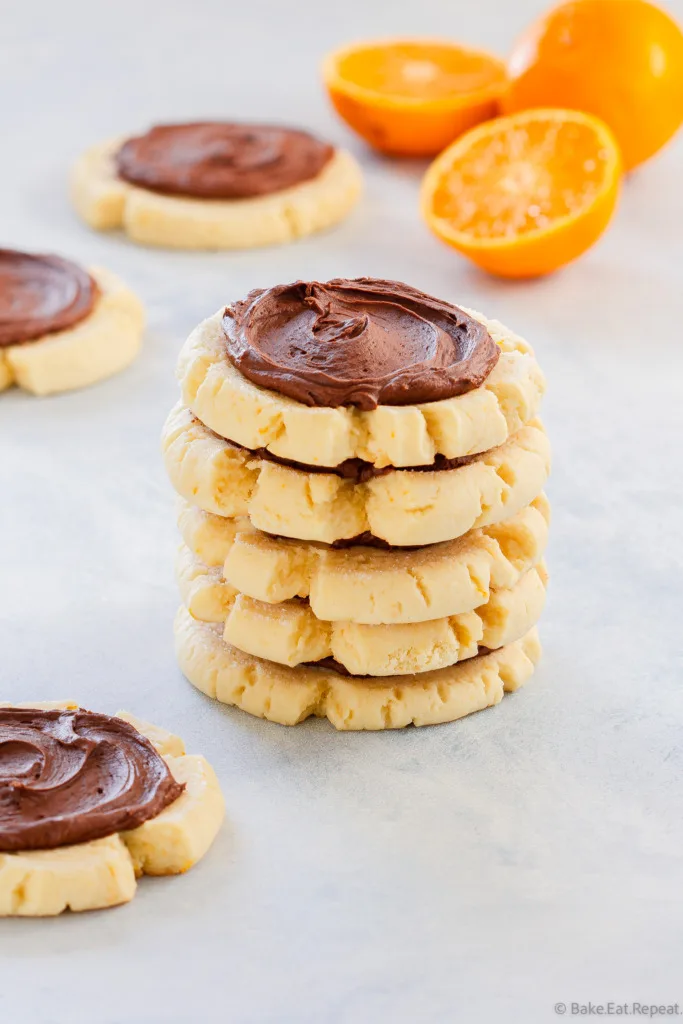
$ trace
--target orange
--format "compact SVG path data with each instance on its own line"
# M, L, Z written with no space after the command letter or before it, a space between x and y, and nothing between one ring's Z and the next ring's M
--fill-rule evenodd
M433 156L466 130L498 113L499 99L506 84L505 63L490 54L461 47L448 41L414 39L360 43L337 51L327 57L323 65L323 77L334 107L347 124L375 148L391 155Z
M625 169L632 169L656 153L674 134L683 120L683 34L677 24L660 8L643 0L576 0L556 7L528 29L515 46L508 67L511 83L503 102L504 113L541 106L556 106L586 111L603 119L612 129L620 144Z
M620 178L620 153L614 136L604 123L588 114L554 109L538 109L496 119L471 130L445 150L430 166L423 181L421 195L422 214L435 234L490 273L513 278L548 274L579 256L594 243L608 225L617 201Z

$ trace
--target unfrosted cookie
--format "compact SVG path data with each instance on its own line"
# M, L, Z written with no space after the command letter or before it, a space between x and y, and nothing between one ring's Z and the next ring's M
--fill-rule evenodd
M524 574L514 587L491 591L488 601L471 611L415 623L372 625L317 619L307 601L295 600L272 605L234 592L232 598L227 598L228 588L223 593L224 603L217 601L212 608L203 608L194 593L188 596L181 580L181 596L193 617L212 622L224 622L224 640L244 652L266 660L293 667L332 658L349 673L356 676L380 676L407 675L439 669L477 655L480 647L495 649L518 639L537 623L545 601L546 569L542 563Z
M181 352L177 369L184 403L210 430L249 449L264 449L281 458L312 466L335 467L351 459L361 459L378 468L430 465L438 455L451 459L482 452L497 446L537 415L546 383L529 344L501 324L469 310L462 311L484 325L501 352L497 362L480 386L449 398L413 404L380 404L368 410L354 405L311 406L251 381L228 359L223 309L194 329Z
M516 690L528 680L540 655L540 646L535 628L519 640L496 651L438 671L390 679L355 679L343 676L333 670L306 667L288 668L247 655L225 643L219 626L195 621L183 607L175 621L176 650L180 668L191 683L209 696L263 718L285 725L295 725L310 716L326 717L339 730L377 730L449 722L500 702L504 693Z
M361 171L348 152L332 148L304 132L267 126L210 122L206 123L157 126L139 138L118 138L88 149L76 163L71 176L71 193L75 208L86 223L98 230L123 228L132 240L146 245L188 249L236 249L285 243L341 222L357 202L362 189Z
M309 543L272 536L252 528L247 520L216 516L180 500L177 522L184 542L177 557L177 574L184 602L198 619L223 622L237 590L259 601L277 604L295 597L308 598L313 612L319 619L342 620L368 624L413 623L470 611L488 600L491 588L513 587L522 574L539 562L546 547L550 507L543 493L533 503L502 523L473 531L456 540L417 549L381 549L365 546L337 549L318 543Z
M541 494L549 471L550 455L548 440L539 421L534 420L519 430L503 446L473 457L468 463L451 470L391 470L360 484L329 472L302 471L258 456L213 434L184 407L178 404L167 418L162 437L163 458L171 482L179 495L208 512L228 517L247 516L255 527L271 534L329 543L356 538L367 533L394 546L427 545L459 537L471 529L491 525L514 515Z
M44 395L86 386L117 373L131 363L139 351L144 325L144 313L139 299L113 274L98 267L88 272L61 257L33 255L12 250L0 250L0 390L14 384L37 395Z
M136 876L176 874L188 870L208 851L224 817L224 802L213 770L202 756L186 754L182 739L120 711L116 717L85 711L70 701L26 704L0 707L0 741L6 751L0 785L0 916L52 916L63 911L97 909L130 901L136 890Z

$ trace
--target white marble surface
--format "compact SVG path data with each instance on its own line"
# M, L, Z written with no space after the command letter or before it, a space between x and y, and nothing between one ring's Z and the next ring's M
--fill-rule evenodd
M90 390L41 401L14 392L0 397L0 642L3 697L12 700L67 696L108 711L123 706L179 732L214 763L224 786L230 821L203 864L184 878L141 882L135 902L122 909L55 920L0 922L0 1020L20 1024L215 1024L358 1024L392 1022L552 1022L556 1001L683 1002L681 663L683 356L683 146L680 142L626 184L618 217L607 238L579 263L551 279L513 286L484 278L430 236L416 213L417 165L375 160L329 112L316 75L320 53L349 38L392 33L451 34L503 51L521 25L542 6L537 0L426 0L388 4L349 0L342 6L213 0L100 3L42 1L4 10L0 49L2 132L0 222L4 242L106 264L126 277L148 304L149 328L142 357L128 373ZM288 730L211 703L185 683L174 665L170 626L176 603L171 567L175 541L172 499L157 452L160 425L176 394L173 367L180 343L200 318L259 283L342 274L392 276L494 314L533 340L550 382L545 417L555 448L550 600L543 623L544 659L533 683L497 708L450 726L385 734L337 734L323 721ZM268 117L307 125L356 150L367 173L367 197L356 215L332 233L284 249L236 255L189 255L137 250L121 238L92 235L70 213L63 184L70 160L87 143L158 120L209 116Z

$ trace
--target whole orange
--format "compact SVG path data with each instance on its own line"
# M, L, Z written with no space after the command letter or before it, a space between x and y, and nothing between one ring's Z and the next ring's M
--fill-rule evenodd
M510 113L534 107L559 107L576 109L596 115L610 126L620 144L625 170L632 169L655 154L674 134L683 120L683 31L666 12L645 0L572 0L553 9L528 29L515 45L508 66L510 83L502 101L503 112Z

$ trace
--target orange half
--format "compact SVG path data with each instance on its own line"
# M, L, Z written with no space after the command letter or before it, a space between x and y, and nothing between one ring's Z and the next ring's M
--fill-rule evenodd
M536 109L490 121L465 134L441 154L428 169L421 188L421 208L425 220L436 235L490 273L510 278L531 277L550 273L584 253L606 229L615 209L621 177L621 160L618 145L609 127L592 115L557 109Z
M391 155L433 156L469 128L497 114L501 97L507 85L505 62L487 53L462 47L444 40L405 39L356 44L336 51L326 58L323 65L323 79L334 107L347 124L375 148Z

